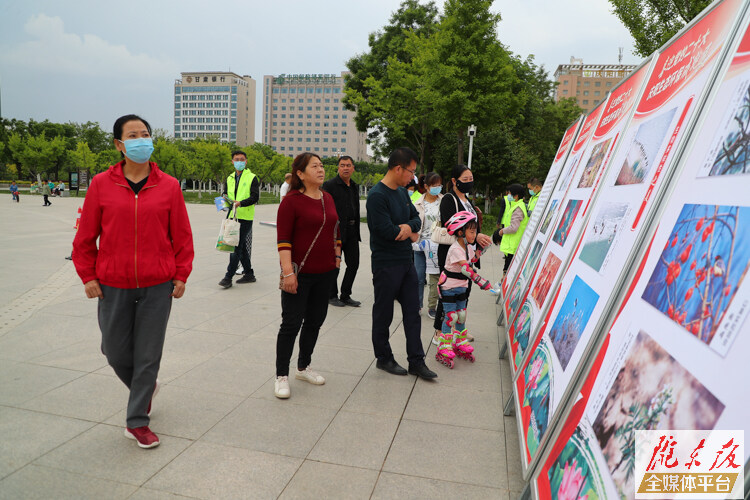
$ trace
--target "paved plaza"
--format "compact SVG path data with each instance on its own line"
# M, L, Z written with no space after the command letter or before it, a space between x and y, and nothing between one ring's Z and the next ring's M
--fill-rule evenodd
M512 389L507 361L497 359L503 331L495 325L499 309L490 293L472 293L467 326L475 337L476 364L458 360L453 371L435 362L431 320L422 315L422 337L429 367L440 375L435 382L391 375L375 368L370 333L373 298L367 229L364 223L361 265L352 295L363 307L330 308L313 356L312 368L326 376L326 384L318 387L291 378L291 399L281 401L273 396L276 336L280 323L279 270L275 228L257 223L275 220L277 204L257 207L252 256L257 282L221 289L217 284L225 272L228 256L213 250L221 218L212 205L187 205L193 229L196 255L184 298L174 300L159 378L163 385L155 401L150 427L161 438L161 446L145 451L123 435L128 392L101 355L95 300L87 299L71 262L63 259L70 254L76 212L83 199L51 198L53 205L44 209L41 197L25 195L17 205L4 193L0 207L0 498L150 499L185 498L379 499L444 498L516 499L523 488L515 417L503 417L502 405ZM400 310L396 306L391 343L398 363L407 366ZM497 282L504 260L496 247L482 259L481 274Z

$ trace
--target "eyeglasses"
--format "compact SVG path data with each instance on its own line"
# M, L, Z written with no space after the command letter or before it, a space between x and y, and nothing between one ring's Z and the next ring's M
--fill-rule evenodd
M413 176L414 176L417 170L416 168L413 170L411 170L407 168L401 167L404 170L408 172Z

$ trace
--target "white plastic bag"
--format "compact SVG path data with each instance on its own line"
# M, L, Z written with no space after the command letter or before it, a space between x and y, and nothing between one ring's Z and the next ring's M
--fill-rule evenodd
M227 245L233 246L237 246L239 244L240 232L240 223L235 219L228 219L223 220L222 227L223 243Z

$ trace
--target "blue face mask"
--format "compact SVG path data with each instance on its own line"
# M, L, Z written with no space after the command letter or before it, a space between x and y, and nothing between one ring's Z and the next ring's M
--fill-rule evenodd
M233 162L235 170L241 171L245 169L246 163L245 161L235 161Z
M534 196L536 194L534 190L530 189L529 190L530 195Z
M154 150L152 138L138 138L136 139L131 139L123 141L119 141L126 147L125 156L135 163L146 163L149 159Z
M429 190L430 194L434 196L436 196L440 194L442 189L442 186L436 186L434 187L430 187Z
M507 194L507 199L512 202L513 200L514 202L514 200L513 196L509 194L508 196Z

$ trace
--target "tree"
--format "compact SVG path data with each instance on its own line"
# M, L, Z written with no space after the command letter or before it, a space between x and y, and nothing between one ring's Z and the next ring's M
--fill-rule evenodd
M72 164L76 170L81 169L85 169L94 174L98 163L97 153L93 153L86 142L81 141L77 143L76 150L67 152Z
M78 142L82 141L87 143L92 152L97 153L112 148L113 140L112 134L108 133L101 129L99 123L89 121L84 124L74 123L69 123L74 129L76 138Z
M180 150L179 146L170 140L162 139L156 139L154 142L154 151L151 157L151 161L156 162L159 166L161 170L171 175L180 180L187 178L191 170L190 165L185 154Z
M631 33L635 42L635 54L646 57L662 46L710 4L712 0L608 0L614 6L614 13Z
M199 181L215 180L220 185L224 182L230 171L231 161L231 151L226 144L222 144L215 140L195 140L190 142L194 152L195 173ZM199 187L199 198L202 198L202 192Z
M446 0L444 7L445 13L435 33L426 40L414 62L425 83L419 101L430 102L433 107L432 117L436 126L444 132L454 134L457 140L457 163L464 163L464 136L469 125L474 124L482 129L502 121L511 127L527 95L512 92L519 83L511 55L497 39L496 27L501 15L490 13L492 0Z
M388 127L401 122L399 105L408 109L414 102L408 101L398 103L395 95L387 102L370 106L371 93L375 92L380 96L389 92L392 83L400 80L394 80L394 74L387 76L390 65L395 61L410 64L414 55L413 49L407 48L407 40L411 35L429 36L436 30L438 22L438 10L433 1L422 5L416 0L405 0L391 17L388 24L382 30L369 34L369 42L370 51L351 58L347 63L350 74L346 78L344 103L347 109L356 111L355 122L358 130L364 132L369 130L368 140L378 156L387 156L387 152L406 141L414 145L404 133L408 126Z
M42 174L47 175L52 171L56 171L66 155L66 142L62 137L58 136L50 140L47 139L44 133L38 136L29 136L23 139L18 133L13 133L10 137L7 144L11 152L12 157L15 163L20 165L23 175L35 177Z

